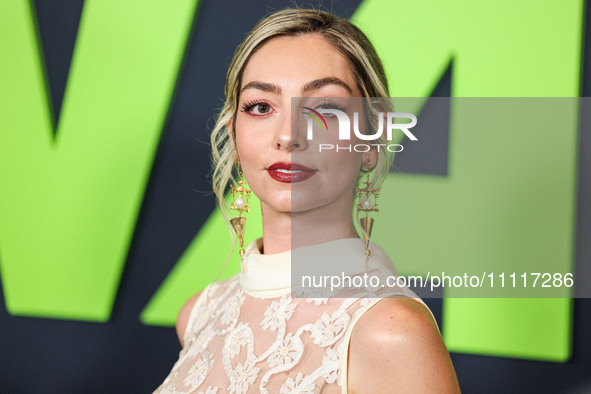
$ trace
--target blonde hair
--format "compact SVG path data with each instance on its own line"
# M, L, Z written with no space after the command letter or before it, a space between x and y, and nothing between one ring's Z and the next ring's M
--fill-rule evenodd
M373 46L363 32L349 21L324 11L312 9L286 9L274 13L261 20L252 30L238 47L235 52L227 73L225 89L226 101L219 114L211 135L213 173L212 178L213 189L224 217L227 221L229 210L224 197L229 182L237 183L233 175L238 173L236 163L238 157L234 138L235 134L234 122L238 109L240 87L244 70L253 54L272 38L283 36L294 36L306 34L319 34L347 59L351 66L354 77L359 89L365 97L389 97L387 79L381 62ZM377 187L386 176L392 164L393 156L384 148L379 151L372 184ZM385 136L377 143L386 144ZM230 230L234 243L236 235ZM228 126L232 123L232 131Z

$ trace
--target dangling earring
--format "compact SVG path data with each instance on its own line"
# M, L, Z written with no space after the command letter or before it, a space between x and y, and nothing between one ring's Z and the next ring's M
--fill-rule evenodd
M244 261L245 249L244 236L246 217L242 216L243 212L250 212L248 201L250 197L251 190L244 187L244 177L241 167L240 170L240 177L237 188L231 185L232 202L230 208L238 211L239 215L231 219L230 222L234 229L240 241L240 250L242 271L245 271Z
M368 264L370 255L369 244L374 221L374 219L369 217L369 212L377 212L378 210L377 199L379 195L380 188L375 189L370 187L371 181L369 174L373 168L373 164L370 158L366 157L364 161L365 166L360 167L362 172L366 173L366 179L362 183L366 186L362 188L355 186L356 194L359 200L357 207L357 218L359 218L360 212L364 212L366 216L359 219L360 224L363 234L366 259L365 263L366 271L368 270Z

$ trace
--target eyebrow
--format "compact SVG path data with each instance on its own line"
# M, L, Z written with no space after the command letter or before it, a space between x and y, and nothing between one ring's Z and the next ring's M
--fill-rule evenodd
M326 78L318 79L307 83L303 86L302 91L307 92L319 89L325 86L332 85L336 85L341 87L348 91L352 95L352 90L350 86L340 79L335 77L328 77Z
M257 81L252 81L245 85L241 90L241 92L242 92L248 89L255 89L271 93L280 94L281 92L281 88L277 85L276 84Z
M311 81L304 84L302 88L302 92L306 93L311 91L316 90L329 85L336 85L341 87L348 91L352 95L352 90L350 86L340 79L335 77L328 77ZM281 88L276 84L258 81L251 81L242 88L241 91L242 92L248 89L255 89L260 90L266 92L277 94L281 94Z

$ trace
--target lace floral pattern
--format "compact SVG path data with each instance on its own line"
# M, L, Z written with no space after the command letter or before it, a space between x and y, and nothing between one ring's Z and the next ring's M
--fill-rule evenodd
M270 306L266 310L264 316L265 316L264 320L260 323L263 329L269 329L274 332L283 322L291 317L295 309L296 305L292 303L292 297L283 296L279 301L273 301Z
M343 383L343 357L346 353L348 344L344 339L357 317L382 298L293 298L288 295L271 298L259 298L247 294L241 286L237 276L225 281L213 283L206 288L191 311L184 337L184 346L169 375L155 393L194 393L215 394L219 392L242 393L253 392L270 393L341 393Z

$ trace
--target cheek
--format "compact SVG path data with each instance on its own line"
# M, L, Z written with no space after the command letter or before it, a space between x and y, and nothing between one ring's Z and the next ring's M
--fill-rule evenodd
M243 166L249 166L252 158L257 156L257 150L261 149L260 133L258 133L255 127L247 122L238 122L235 131L236 135L235 139L236 143L236 148L241 162Z
M252 154L253 148L252 143L252 139L243 133L237 133L236 140L235 138L236 144L236 148L242 165L249 165L249 159Z
M236 124L236 147L242 170L246 181L253 192L259 197L264 194L265 180L266 173L264 169L266 163L264 162L265 154L265 149L268 144L265 140L265 134L261 127L260 123L254 124L255 122L243 121Z
M264 118L261 119L240 113L237 116L235 134L236 132L236 141L238 152L247 153L247 151L256 150L261 151L269 146L270 140L273 136L277 121L276 117Z
M330 169L327 173L326 182L340 190L344 190L354 186L358 177L361 165L361 153L343 151L339 152L327 151L320 154L324 156L323 160L325 164L325 168Z
M347 183L346 181L348 187L353 187L356 183L360 172L361 162L361 153L356 153L350 155L348 159L343 165L342 173L347 174Z

